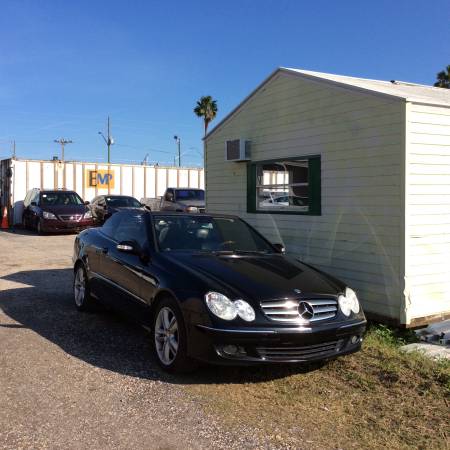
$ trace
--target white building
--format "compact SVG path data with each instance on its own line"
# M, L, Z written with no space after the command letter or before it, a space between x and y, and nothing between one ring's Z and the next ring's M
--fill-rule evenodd
M345 281L357 291L369 316L410 326L427 323L450 315L450 90L402 82L387 82L282 68L275 71L205 137L206 161L207 211L240 214L274 242L284 242L288 252ZM241 156L245 162L225 161L231 159ZM250 141L230 142L238 139Z

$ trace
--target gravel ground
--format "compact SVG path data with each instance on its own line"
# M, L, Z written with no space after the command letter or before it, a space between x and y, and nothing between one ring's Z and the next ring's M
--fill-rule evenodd
M245 427L231 431L223 430L215 418L205 413L196 398L186 392L186 385L195 383L195 375L188 378L168 376L158 369L149 351L149 336L145 331L110 312L100 310L96 313L78 313L72 304L71 286L72 282L71 258L74 235L40 236L20 231L15 233L0 231L0 449L15 449L61 448L68 449L114 449L239 448L275 448L257 430ZM215 376L219 369L206 369L206 375L210 374L212 383L219 382ZM205 372L198 375L205 383Z

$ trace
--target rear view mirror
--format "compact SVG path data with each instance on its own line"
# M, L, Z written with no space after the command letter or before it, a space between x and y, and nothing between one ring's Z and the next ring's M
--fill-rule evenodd
M274 243L273 246L277 252L277 253L284 254L285 254L285 250L286 252L284 245L280 243Z
M37 203L34 201L33 201L29 204L32 206L37 206Z

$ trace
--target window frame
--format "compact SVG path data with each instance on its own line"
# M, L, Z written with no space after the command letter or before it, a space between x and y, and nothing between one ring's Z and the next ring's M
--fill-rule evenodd
M293 215L308 215L321 216L321 155L304 155L300 156L283 158L283 157L268 160L252 161L247 163L247 212L254 214L270 214ZM308 160L308 183L310 191L309 211L305 211L282 209L273 209L261 210L257 208L257 165L275 163L282 161L297 161L300 160Z

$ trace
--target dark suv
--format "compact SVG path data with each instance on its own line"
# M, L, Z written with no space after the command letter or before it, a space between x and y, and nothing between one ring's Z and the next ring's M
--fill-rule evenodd
M76 192L62 189L58 190L42 190L35 188L28 192L24 200L24 210L22 218L22 223L25 229L36 229L39 234L47 232L72 231L80 231L93 225L92 214L87 206L88 202L84 202Z

